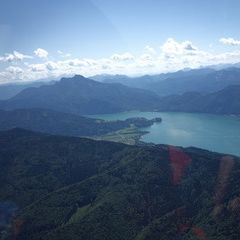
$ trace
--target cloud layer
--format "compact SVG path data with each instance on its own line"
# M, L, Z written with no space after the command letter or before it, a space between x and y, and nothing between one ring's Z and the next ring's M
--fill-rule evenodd
M12 62L21 61L25 59L32 59L32 57L27 55L25 55L17 51L13 51L13 53L10 53L6 54L3 56L1 57L0 55L0 63L1 61L4 62L10 62L10 63Z
M145 74L154 74L163 72L176 71L185 68L197 68L201 66L206 66L218 64L224 64L240 62L240 51L238 48L231 52L213 53L206 51L200 49L188 40L181 42L177 41L173 38L169 38L160 46L156 48L149 46L144 47L141 53L137 55L130 52L120 53L116 53L111 56L103 58L95 59L72 57L72 54L65 54L61 51L57 51L57 56L50 55L47 50L39 48L34 51L34 55L30 56L16 51L10 54L6 54L0 58L0 62L8 65L0 72L0 83L23 81L30 81L48 78L57 78L61 76L67 76L77 74L81 74L87 76L98 74L123 74L132 75L136 74L140 75ZM240 45L240 41L235 40L231 38L223 38L218 41L224 44L236 46Z
M240 46L240 40L236 40L232 38L221 38L219 41L224 44L227 45L236 46Z

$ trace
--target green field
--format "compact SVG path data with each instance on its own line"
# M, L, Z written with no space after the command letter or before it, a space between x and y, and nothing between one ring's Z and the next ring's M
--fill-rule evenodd
M147 133L146 131L142 131L135 127L132 127L123 129L110 133L106 134L106 135L90 137L89 138L96 140L100 140L116 142L120 142L126 144L132 145L136 144L140 140L141 136Z

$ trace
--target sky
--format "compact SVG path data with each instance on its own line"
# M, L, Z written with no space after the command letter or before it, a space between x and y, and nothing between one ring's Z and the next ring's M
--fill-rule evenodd
M63 76L78 74L89 76L97 74L121 74L134 75L153 74L172 71L187 68L196 68L215 64L234 63L240 62L240 19L239 14L240 0L120 0L0 0L0 83L31 81L41 79L53 79Z

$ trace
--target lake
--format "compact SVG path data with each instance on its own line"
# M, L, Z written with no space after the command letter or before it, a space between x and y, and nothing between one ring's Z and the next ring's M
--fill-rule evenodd
M134 111L130 112L125 112L113 114L95 115L89 116L106 120L122 120L133 117L144 117L148 119L159 117L163 119L162 123L156 123L150 127L141 129L150 132L142 136L141 140L148 143L167 144L186 147L193 146L218 152L232 154L240 156L240 117L233 116L217 115L206 114L165 112L141 112Z

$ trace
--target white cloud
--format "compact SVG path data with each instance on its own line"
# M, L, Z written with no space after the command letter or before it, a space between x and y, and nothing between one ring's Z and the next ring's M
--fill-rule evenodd
M41 48L39 48L35 50L34 53L37 57L42 58L47 58L48 56L48 52L45 50Z
M66 58L72 57L71 56L71 54L69 53L64 53L63 51L59 50L57 52L61 57Z
M240 46L240 40L236 40L232 38L222 38L218 40L222 43L222 44L234 46Z
M157 54L156 50L153 48L149 46L147 46L143 49L148 53L153 55Z
M85 61L77 58L73 59L68 61L69 66L76 67L87 67L88 65L89 64Z
M0 61L8 62L12 62L21 61L25 59L30 59L33 57L26 55L25 55L17 51L13 51L13 53L9 54L10 53L6 54L5 55L5 56L0 57Z
M1 72L0 73L0 83L8 83L14 81L14 82L18 81L22 81L24 74L24 70L22 68L13 66L10 66L6 68L5 71Z
M59 67L57 63L52 61L50 61L46 63L46 67L49 71L53 71L58 69Z
M44 72L46 69L46 65L44 64L31 64L30 63L29 68L32 72Z
M117 61L127 61L134 60L134 57L131 53L127 52L126 53L120 54L115 54L111 56L111 59Z
M152 55L148 54L144 54L140 56L140 59L144 61L148 61L153 60L153 59Z
M187 41L181 42L180 43L176 41L172 38L169 38L161 47L162 52L167 55L186 55L190 54L189 55L195 54L195 51L199 50L194 46L191 41Z
M38 62L36 61L32 64L21 61L14 63L14 66L10 66L4 70L0 71L0 82L6 82L17 81L20 79L24 79L24 81L29 81L47 78L73 75L78 74L89 76L97 74L120 74L135 75L152 74L164 72L175 71L185 68L195 68L203 66L213 65L223 63L235 63L240 62L240 50L236 50L229 52L220 53L216 54L208 51L204 51L198 48L190 41L179 42L172 38L169 38L162 44L161 49L162 51L158 53L150 47L143 48L142 52L138 55L128 52L121 54L117 53L108 58L91 59L87 58L60 58L56 61L50 61L46 58L44 62ZM16 59L23 59L26 55L14 52L12 55L14 55Z
M23 69L19 67L11 66L9 66L6 70L10 73L15 74L19 74L23 73Z

